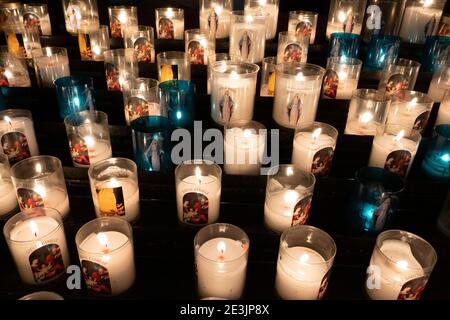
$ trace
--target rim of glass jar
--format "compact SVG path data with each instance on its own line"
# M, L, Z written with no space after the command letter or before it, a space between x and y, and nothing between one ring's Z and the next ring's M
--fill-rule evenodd
M78 86L83 85L87 85L92 88L93 88L93 78L91 77L79 75L77 76L69 75L71 76L66 76L58 78L54 81L55 86L58 87L62 88Z
M134 132L141 133L153 133L157 130L166 132L170 130L171 126L171 123L168 117L162 116L144 116L136 119L130 122L130 126L134 135ZM150 124L147 122L151 122Z
M260 0L246 0L245 2L245 6L249 6L255 4L259 7L263 7L267 4L274 4L279 5L279 0L268 0L263 2Z
M26 3L22 5L26 11L27 8L46 8L48 10L47 4L41 3Z
M194 28L190 29L186 29L184 33L185 34L185 38L187 41L187 35L200 35L205 36L208 41L208 39L209 33L206 32L198 28Z
M321 229L310 225L297 225L291 227L287 229L281 234L280 239L280 248L284 249L283 251L289 259L293 260L298 262L298 258L292 256L286 249L290 247L288 245L285 249L281 245L289 233L292 232L298 231L298 229L304 229L313 231L322 235L330 241L332 253L328 259L323 262L310 263L310 262L304 263L311 266L318 265L328 264L333 261L335 257L337 252L337 248L336 244L334 240L328 233ZM316 252L323 258L325 258L318 251L310 247L306 247L312 249Z
M420 68L421 65L422 64L417 61L409 59L403 58L399 58L390 64L397 66L397 67L414 68Z
M3 118L6 116L7 116L12 119L18 117L25 117L33 121L32 114L30 110L26 109L8 109L0 111L0 119L4 121L7 121Z
M235 17L236 18L231 18L232 24L237 17L244 17L244 23L252 23L255 21L259 23L260 22L264 22L265 25L266 20L269 16L269 13L257 12L256 14L254 13L248 13L247 14L245 10L233 10L231 13L231 17ZM245 17L249 16L253 19L251 21L250 18Z
M25 212L19 212L10 217L5 224L3 228L3 233L7 241L11 243L24 244L35 241L44 237L47 237L57 232L61 228L63 228L63 219L59 211L54 208L48 207L37 207L35 208L29 209ZM15 240L11 239L11 232L16 226L24 221L35 218L39 217L41 216L47 216L55 220L57 224L53 229L35 239L29 240ZM43 212L46 214L41 214Z
M271 56L263 58L262 62L263 66L265 64L272 65L276 66L277 62L276 64L277 57L275 56Z
M95 180L97 179L102 172L106 170L110 167L119 167L120 169L124 169L134 174L135 172L137 175L137 166L135 162L127 158L119 157L115 157L107 159L98 162L90 166L88 170L88 175L90 179ZM127 167L131 167L132 169L131 170L128 168L124 168L124 166L118 166L118 162L125 163Z
M388 193L392 195L397 194L401 192L405 189L405 184L402 178L396 174L390 171L383 168L366 166L359 169L355 172L355 180L359 183L364 185L371 181L375 178L379 180L382 179L389 183L386 187L384 192Z
M125 91L138 90L145 91L149 91L159 86L159 81L155 79L151 78L141 77L136 77L138 78L128 79L123 82L123 88L124 86L123 92ZM142 85L146 86L144 87L146 88L141 88Z
M56 173L58 171L62 170L62 164L60 159L56 157L47 155L36 155L38 156L33 156L22 160L14 164L11 168L11 175L14 180L19 181L23 181L31 179L36 180L40 180L45 179L49 176ZM42 172L40 176L35 177L33 176L29 176L24 178L16 176L16 171L21 169L22 167L39 160L45 159L51 161L54 170L50 171ZM32 173L35 174L35 170L33 170Z
M357 34L344 32L334 32L330 34L330 44L333 38L341 38L355 40L360 40L361 38L361 36Z
M45 47L32 49L32 54L33 58L38 58L48 56L46 57L55 56L63 56L68 57L67 50L66 48L62 47L56 47L49 46Z
M309 36L302 36L298 35L296 31L281 31L279 32L278 33L278 39L281 40L281 38L285 38L283 40L291 42L296 42L301 43L306 45L307 43L309 46Z
M210 61L210 63L208 65L210 68L213 63L223 61L236 61L238 62L242 60L242 59L240 56L236 55L231 55L228 53L221 53L215 52L208 55L208 61ZM222 57L218 59L217 60L218 57Z
M385 92L374 89L361 88L354 90L352 94L352 99L365 100L372 100L376 102L377 103L387 103L391 101L391 97L385 94ZM370 93L370 98L365 95L369 95Z
M100 124L108 126L108 116L105 112L98 110L83 110L83 111L72 113L68 115L64 118L64 123L66 126L77 127L89 123Z
M298 133L305 132L313 132L315 129L324 127L329 134L333 139L337 141L338 134L338 130L336 128L329 124L323 122L315 121L310 121L312 122L307 122L303 123L297 127L296 126L295 131L294 138ZM314 129L313 131L310 131L309 128ZM323 133L323 129L322 132L320 133Z
M194 92L195 94L196 87L194 82L190 80L167 80L169 81L160 82L158 86L160 94L168 92L172 93L189 92Z
M226 223L212 223L214 224L209 224L201 228L196 234L194 238L194 248L198 255L202 257L206 261L213 263L220 263L216 260L206 257L200 253L200 249L206 241L197 247L195 246L199 236L203 233L211 232L213 228L221 226L225 227L228 229L233 229L239 233L243 235L239 241L242 239L245 240L245 247L241 254L237 257L233 259L222 262L224 264L231 263L237 261L243 257L244 255L248 254L250 245L250 241L248 236L244 230L232 224ZM220 238L216 236L211 238L207 241L218 238ZM226 238L233 240L237 240L230 238Z
M206 166L214 168L216 174L218 178L222 178L222 171L221 167L214 162L210 160L200 159L194 159L192 160L188 160L184 161L175 168L175 176L177 180L182 178L178 178L179 176L179 172L183 166ZM202 181L201 185L207 185L215 183L217 181L213 181L205 183L203 182ZM186 183L191 185L195 185L197 183L193 183L187 182Z
M178 14L183 13L184 15L184 9L180 8L172 7L158 7L160 8L156 8L155 11L159 13L162 12L168 11L168 9L173 9L171 10L174 14Z
M348 57L344 56L341 56L337 57L328 57L327 60L327 66L329 63L341 65L356 66L362 66L362 60L355 58Z
M427 246L432 254L433 258L433 264L425 267L422 266L418 268L407 267L411 270L417 270L419 271L423 269L424 273L431 272L434 266L437 261L437 254L433 246L427 241L423 238L413 233L406 231L398 229L390 229L384 231L377 236L375 246L375 250L381 254L389 263L396 265L398 263L392 259L381 250L382 242L383 244L384 239L382 239L383 236L387 236L389 234L398 234L402 235L402 239L406 237L410 239L412 238L418 240ZM386 239L387 240L396 240L408 243L410 243L401 239L393 238Z
M376 134L375 137L378 136L384 136L385 133L389 135L396 136L403 129L405 133L408 132L410 133L407 135L402 136L402 138L410 140L415 142L418 144L420 143L422 136L419 130L409 128L409 127L403 125L393 124L383 124L379 126L378 126L376 130ZM395 128L394 133L392 133L387 129L390 128Z
M241 78L247 78L256 76L260 68L257 64L250 63L246 62L239 62L231 60L223 60L214 62L211 66L212 71L223 74L231 74L233 70ZM248 70L250 72L241 72Z
M315 185L316 181L316 178L313 173L303 170L299 168L292 164L281 164L281 165L270 167L268 171L267 172L267 181L273 179L277 176L278 176L280 172L289 171L287 170L291 168L292 174L283 174L283 176L289 176L300 175L306 178L306 177L309 178L309 184L301 185L307 190L313 189Z
M137 13L137 8L136 6L128 5L115 5L113 6L108 6L108 10L113 9L117 9L121 10L125 9L127 10L136 11Z
M246 129L265 130L266 128L264 125L256 121L252 120L237 120L229 122L228 123L224 125L225 133L227 129L239 128L244 130Z
M439 5L445 5L446 1L447 0L435 0L430 3L430 5L426 6L423 4L427 2L422 0L413 0L411 1L407 1L406 5L407 7L412 6L419 4L419 6L423 6L425 8L435 8L437 7L436 4Z
M417 98L416 104L431 104L430 108L432 108L433 103L434 105L434 100L432 99L425 93L417 91L404 89L398 91L394 94L392 98L392 102L411 102L412 99ZM406 99L406 95L408 98L410 99Z
M450 140L450 124L439 124L441 125L437 125L434 129L434 132L439 136L447 140Z
M115 221L120 224L126 227L131 235L132 237L132 228L129 222L122 218L116 217L100 217L92 220L88 222L81 226L81 227L77 232L75 236L75 241L77 248L78 252L82 252L87 254L96 255L102 255L105 253L91 251L81 248L81 245L87 238L80 239L82 231L100 223L101 228L106 226L101 221ZM111 230L122 234L127 237L127 241L126 241L120 246L112 250L108 251L108 254L112 254L117 252L121 250L130 243L132 243L132 239L128 235L123 233L119 231ZM109 230L106 230L98 232L93 231L88 235L92 234L99 235L97 234L111 231Z
M165 51L157 54L157 61L159 62L160 59L166 59L170 60L175 59L182 59L188 61L189 61L189 54L185 53L187 52L179 51ZM174 55L174 57L168 57L166 56L170 54L170 55Z
M318 18L318 13L313 11L297 10L292 10L294 11L289 11L289 20L292 19L296 19L301 20L302 17L306 17L306 16ZM297 17L294 17L294 15L297 15Z
M19 300L64 300L64 298L60 295L54 292L50 291L38 291L31 293L24 296L18 299ZM42 295L45 297L40 297L40 295Z
M150 38L153 38L152 37L153 27L145 25L136 25L132 26L128 26L124 31L124 36L126 37L134 34L137 33L149 32L150 34ZM148 39L150 40L152 39Z
M386 35L378 34L376 35L372 35L371 38L371 43L372 41L383 40L388 40L397 42L401 42L401 38L400 36L392 35Z
M320 78L324 76L326 70L320 66L313 64L308 63L290 62L284 62L276 65L276 71L277 75L286 77L293 76L297 76L301 73L304 78ZM304 72L309 69L312 74L304 74Z
M113 57L123 57L127 58L129 57L133 57L133 60L136 60L137 62L135 52L133 48L116 48L118 49L113 49L105 50L103 53L106 61L106 59L111 60L115 58ZM128 54L125 53L129 52L128 53Z

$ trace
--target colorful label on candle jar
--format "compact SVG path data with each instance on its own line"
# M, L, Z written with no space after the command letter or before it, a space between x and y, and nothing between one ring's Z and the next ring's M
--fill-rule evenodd
M121 38L122 36L122 32L121 23L117 16L111 16L110 26L111 30L111 37L114 38Z
M0 65L0 87L9 87L9 81L6 75L5 76L6 69L4 65Z
M308 36L306 37L310 37L312 32L312 24L310 21L306 20L302 21L301 21L296 25L295 29L296 35L301 37L302 38Z
M205 54L205 49L201 42L197 40L193 40L189 41L187 50L189 55L190 55L190 62L193 64L204 64L205 60L204 58Z
M239 49L241 57L243 60L247 60L249 57L252 50L252 46L253 32L248 30L243 30L241 37L240 35L239 45Z
M31 189L23 188L17 188L17 193L19 205L22 210L30 209L40 207L44 207L44 200L42 196L38 193Z
M205 194L198 192L190 192L183 195L183 222L188 224L192 224L199 225L208 223L208 217L209 203L208 198Z
M40 19L38 15L33 12L26 12L25 14L24 12L23 19L24 27L28 29L30 29L37 28L39 32L40 35L42 35L42 31L40 23Z
M24 159L31 157L31 154L28 142L26 136L21 132L15 131L11 131L13 132L8 132L3 135L0 140L3 151L4 154L8 156L9 162L11 165L16 163Z
M333 70L332 69L328 69L324 77L323 90L323 96L333 99L335 99L337 95L337 91L339 82L339 77L337 73Z
M24 58L27 57L26 50L24 45L24 41L23 37L21 33L8 32L7 35L7 41L8 51L16 56L20 58Z
M303 102L304 93L296 91L288 91L287 94L287 100L286 111L289 123L289 124L294 126L299 124L302 112Z
M331 167L333 157L334 153L334 149L332 147L328 147L320 150L316 152L313 158L312 166L311 171L314 175L319 176L325 176L329 174Z
M55 278L59 275L64 272L65 268L60 248L57 244L47 244L35 250L30 254L29 259L30 266L33 273L34 279L36 283L40 283L45 282L51 280Z
M228 123L231 120L235 106L234 98L235 92L233 89L225 88L223 88L219 91L222 93L218 96L220 97L218 105L219 105L219 110L221 119L224 123Z
M121 85L119 81L120 73L119 74L119 69L113 64L109 63L105 63L105 71L107 84L108 90L113 91L120 91L121 89Z
M393 95L399 91L402 90L408 89L409 83L408 79L402 74L395 74L390 76L387 82L386 87L386 93L389 95Z
M79 20L81 20L82 14L81 16L81 11L79 6L70 2L66 10L66 22L69 26L70 28L74 29L78 29L79 27Z
M413 129L420 131L422 134L425 129L427 125L428 120L430 113L430 111L426 111L422 113L416 118L416 119L414 123Z
M329 278L331 269L329 269L322 279L317 298L318 300L322 299L325 293L329 282Z
M78 40L80 52L80 55L82 59L92 59L92 50L90 44L90 38L89 34L81 33L79 33L78 36Z
M83 274L87 289L96 293L108 295L112 293L109 272L107 268L99 264L92 261L86 260L82 260L81 263Z
M302 47L297 43L291 43L287 45L286 46L283 53L283 61L286 62L301 62L302 58Z
M126 105L126 109L128 116L128 118L130 122L136 119L144 116L149 115L149 103L144 99L140 97L131 97L127 106Z
M419 300L424 289L425 289L428 279L427 277L421 277L410 280L403 285L397 298L397 300Z
M137 55L137 59L138 61L151 62L152 60L152 45L148 39L144 37L138 37L134 42L133 46L135 51Z
M177 80L178 78L178 65L174 65L162 64L160 67L160 82L168 81L173 80Z
M101 216L125 216L125 205L122 187L121 187L109 188L96 188L97 197L98 201L98 208Z
M158 30L159 38L162 39L174 39L174 25L172 20L166 17L163 17L159 19L158 24Z
M75 134L69 134L68 137L69 144L71 156L74 163L84 166L88 166L90 165L90 161L89 156L88 147L84 139Z
M311 207L312 196L308 196L298 201L294 208L294 210L291 225L292 226L305 224L309 216L309 212Z
M411 162L412 157L411 153L407 150L396 150L392 152L387 156L384 168L402 177L405 177Z

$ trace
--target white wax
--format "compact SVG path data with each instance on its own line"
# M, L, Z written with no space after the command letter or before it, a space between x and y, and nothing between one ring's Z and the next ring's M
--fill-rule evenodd
M0 179L0 217L7 214L12 212L12 211L18 207L18 204L15 189L11 181L7 180Z
M328 22L327 26L326 35L327 39L329 39L331 34L334 33L340 33L344 32L344 24L339 22L332 23ZM351 33L355 34L360 35L362 27L363 26L359 23L355 23L353 29ZM350 33L348 30L345 32Z
M365 123L362 122L357 119L353 119L351 120L349 119L346 124L345 133L345 134L352 135L375 135L378 125L376 122L372 121Z
M105 182L104 182L91 187L94 205L97 217L114 215L121 217L130 222L136 221L140 213L139 190L137 183L129 178L114 178ZM121 216L116 214L118 201L122 199L116 199L111 193L109 198L104 200L108 200L105 204L110 208L103 208L105 209L109 209L110 214L105 214L100 211L99 200L97 189L112 188L118 188L121 187L122 189L123 200L124 202L125 214Z
M247 256L244 254L247 249L240 241L224 238L214 238L201 245L196 252L196 264L197 270L198 290L200 298L209 297L216 297L230 299L239 299L242 295L245 284L247 261Z
M268 15L266 19L267 20L266 25L266 30L265 39L272 39L276 37L279 10L278 5L274 4L264 4L256 8L254 7L246 6L245 9L246 14L261 14Z
M107 240L107 246L99 241L98 234L92 233L83 240L78 251L81 264L83 264L83 260L87 260L101 265L107 271L109 278L109 282L111 286L111 294L116 295L123 293L133 285L135 278L135 268L133 247L132 243L128 237L122 233L115 231L107 231L102 233Z
M22 280L25 284L33 285L51 280L57 276L65 274L64 270L58 269L62 265L56 265L52 264L47 261L47 255L54 258L54 262L58 262L60 256L63 262L63 269L65 269L70 263L66 241L63 227L54 219L48 216L38 216L19 223L11 230L10 239L13 241L8 243L12 255ZM49 253L43 250L42 255L38 255L40 259L33 273L31 265L37 257L35 256L31 259L31 255L40 248L52 244L59 246L60 252ZM46 275L49 279L45 280ZM53 277L50 274L55 273Z
M310 22L312 27L309 44L313 44L314 43L316 34L316 27L312 25L312 21L311 21L306 18L302 18L304 19L290 19L288 25L288 32L296 32L296 29L297 25L303 21L308 22Z
M430 111L428 108L421 104L412 104L409 102L395 102L391 104L388 115L386 123L389 124L400 125L404 127L409 129L413 129L416 123L417 118L424 113Z
M438 112L437 118L435 124L435 126L442 124L450 124L450 99L447 100L442 102L441 103Z
M70 71L68 58L60 59L56 60L53 56L46 56L35 59L35 66L38 80L42 87L51 88L54 86L54 82L56 79L70 75Z
M213 17L210 18L211 10L215 9L206 10L200 11L200 30L202 31L211 32L211 34L215 34L215 39L221 39L229 37L229 32L231 17L231 11L226 9L222 9L222 10L218 16L217 29ZM208 19L210 19L210 25L208 25ZM218 11L216 9L216 14Z
M229 54L233 56L239 56L244 62L259 63L263 60L265 47L265 36L266 30L265 25L248 23L232 23L230 29ZM243 34L248 31L247 35L249 39ZM242 41L240 46L241 39Z
M160 36L159 29L159 22L162 18L166 18L171 20L173 24L173 35L175 40L183 40L184 36L184 18L178 19L174 17L169 18L167 13L166 13L160 17L156 23L156 30L157 38L160 39L170 39L172 38L161 36L163 37Z
M70 211L70 205L68 196L67 191L58 188L46 189L44 195L41 191L41 187L34 191L36 192L43 198L44 202L44 206L55 209L59 212L62 218L66 218Z
M442 14L442 10L438 9L431 8L427 8L420 6L407 6L404 12L402 22L401 28L399 34L403 41L411 42L416 43L425 43L426 36L430 35L434 35L438 27L439 22Z
M188 208L185 208L185 204L183 201L184 195L191 193L199 193L207 198L207 221L202 221L201 224L208 223L212 223L218 220L219 216L220 207L221 185L221 181L212 175L205 176L201 176L200 182L196 174L185 178L178 183L176 191L177 203L178 217L180 222L184 222L184 218L188 218L184 213L184 208L188 211L192 210L195 211L195 207L192 203L188 204Z
M308 45L304 45L297 42L290 41L287 41L283 42L279 42L278 44L277 57L277 63L290 62L299 62L306 63L307 61L308 49ZM299 56L294 56L294 57L291 55L290 59L285 57L285 51L288 45L295 46L299 46L301 49L301 55Z
M9 132L20 132L25 135L27 141L30 154L33 156L39 155L39 151L33 124L32 120L26 117L11 117L11 124L4 119L0 119L0 138ZM10 158L14 158L15 153L8 152L3 149L4 146L1 147L2 152L6 154L10 153Z
M329 135L322 133L317 137L313 137L313 132L301 132L295 135L293 145L292 160L291 162L296 166L304 170L304 171L311 172L315 156L317 152L326 148L332 148L334 152L336 141ZM316 173L320 175L320 171ZM326 163L323 164L327 165Z
M385 240L380 249L383 252L384 256L375 251L372 256L370 263L370 265L380 268L380 273L379 278L381 287L372 289L366 288L367 292L371 299L376 300L396 300L398 297L404 284L412 279L424 276L424 272L420 264L413 255L409 244L399 240ZM393 262L388 262L384 255L390 258Z
M76 167L85 167L85 168L98 162L112 157L112 151L110 142L108 141L103 140L99 139L92 139L92 144L88 145L89 165L84 165L73 161L73 165Z
M445 95L446 91L450 89L450 83L444 82L439 82L435 80L432 80L430 84L427 95L436 103L438 103L442 101Z
M278 260L275 286L278 294L282 299L289 300L315 300L319 299L319 293L322 282L328 270L325 260L319 253L307 247L300 246L298 247L292 247L283 249Z

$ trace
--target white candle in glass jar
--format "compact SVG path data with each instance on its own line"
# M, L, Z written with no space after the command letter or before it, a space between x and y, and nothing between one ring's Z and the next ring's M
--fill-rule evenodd
M231 299L239 299L242 295L245 285L247 261L247 257L244 253L248 248L241 241L225 238L214 238L201 245L196 254L196 263L199 297L217 297Z
M175 17L175 13L172 8L167 8L167 10L163 12L163 15L159 17L158 21L156 23L156 31L159 39L171 39L182 40L184 36L184 18L179 18ZM164 23L171 23L173 28L173 39L172 37L172 33L167 34L160 30L160 26L162 18Z
M11 181L1 179L1 176L0 179L0 217L7 214L12 212L12 211L18 207L18 204L15 189Z
M447 91L450 90L450 83L448 82L439 82L435 80L431 81L427 95L436 103L438 103L442 101Z
M242 60L244 62L258 63L262 61L264 57L265 43L265 36L266 30L265 25L257 23L252 23L253 19L253 16L246 16L248 23L235 23L231 24L230 31L229 54L233 56L239 56Z
M435 124L435 126L442 124L450 124L450 99L448 99L443 101L442 101L439 107L437 118Z
M426 37L435 34L435 30L437 30L438 24L440 20L442 14L442 10L434 8L428 8L421 6L407 6L403 14L402 23L399 35L404 41L409 41L415 43L425 43Z
M326 32L326 36L329 40L331 33L339 33L343 32L347 33L351 33L359 35L361 32L362 27L361 23L355 22L355 17L352 9L346 11L342 10L339 10L338 15L338 19L333 22L328 22Z
M116 216L121 217L130 222L136 221L140 213L139 190L137 183L128 178L111 178L111 179L96 185L92 191L94 205L97 217L106 216Z
M66 241L63 227L58 221L51 217L47 216L38 216L23 221L19 223L11 230L9 246L20 275L23 282L30 285L34 285L47 282L65 274L65 269L70 263Z
M27 117L12 117L4 116L2 120L0 120L0 139L2 152L8 156L10 163L14 163L29 157L39 155L39 151L34 128L33 121ZM20 144L20 148L16 146Z
M286 248L280 254L280 258L278 259L275 286L278 294L282 299L289 300L315 300L320 298L322 286L327 280L327 267L326 262L322 256L316 251L306 247L300 246L296 247Z
M115 231L105 231L107 232L92 233L85 238L81 243L78 251L81 265L88 289L98 293L117 295L122 293L129 289L133 284L135 279L135 270L133 246L129 238L122 233ZM93 276L89 277L93 272L95 269L100 276L102 286L97 285Z
M300 132L295 135L293 144L292 161L293 164L305 171L320 175L328 173L330 167L336 144L336 142L330 135L323 133L321 128L317 128L312 132ZM326 153L328 157L322 157L321 153Z
M409 102L395 102L391 104L388 115L386 124L400 125L407 128L422 131L422 128L425 128L430 112L430 110L425 106L423 104L417 103L417 98L415 98Z
M32 190L20 188L16 189L17 194L17 198L22 211L26 211L27 209L35 207L35 201L30 205L23 196L24 195L23 190L27 193L31 191L37 194L39 200L37 200L38 203L37 207L45 207L52 208L58 211L62 218L66 218L70 211L70 205L68 196L66 191L62 189L58 188L47 188L37 183L35 187ZM38 201L41 199L43 201Z
M383 254L383 256L378 252L374 252L370 262L371 267L372 266L378 267L380 273L378 278L380 282L380 288L368 289L367 287L367 292L370 298L374 300L397 300L408 281L419 278L424 277L424 273L423 269L412 253L410 245L404 241L396 240L385 240L381 246L380 250ZM387 256L390 260L390 263L386 258Z
M37 76L41 85L41 87L52 88L56 79L70 75L69 61L67 57L63 59L50 56L42 56L35 60L36 70Z
M89 160L88 161L89 163L85 165L80 163L75 160L74 156L78 155L78 153L72 155L74 161L73 162L75 167L88 167L98 162L112 157L112 150L111 145L109 140L97 139L91 135L83 136L83 140L86 145ZM74 147L72 145L72 150Z
M221 181L212 175L202 176L201 169L197 166L195 170L195 175L188 176L180 181L177 186L177 205L179 222L196 225L197 224L205 224L214 222L219 219L221 187Z
M288 32L292 32L296 33L297 31L297 26L300 24L311 27L311 31L309 44L313 44L315 40L316 32L316 28L313 24L313 21L305 17L304 18L294 19L290 19L288 25Z
M264 14L268 15L267 17L266 28L265 39L271 39L275 38L277 29L279 9L277 4L267 4L267 0L259 0L259 7L253 7L247 6L245 9L246 12L260 14Z
M229 37L229 32L231 17L231 11L223 8L222 6L216 6L213 8L207 9L200 12L200 30L209 32L212 36L214 34L216 39L221 39Z
M304 45L299 42L293 41L289 41L280 42L278 43L277 58L277 63L290 62L299 62L306 63L307 59L308 51L308 44ZM285 56L287 52L288 56Z
M362 135L374 135L378 126L378 123L374 122L372 113L367 111L360 115L359 115L358 119L354 119L347 121L345 130L345 134Z
M358 83L358 79L352 78L348 78L348 71L341 71L337 73L334 70L330 69L325 73L324 79L324 83L323 87L322 98L329 99L351 99L353 91L357 89ZM337 86L335 85L337 81ZM336 95L333 97L334 93Z

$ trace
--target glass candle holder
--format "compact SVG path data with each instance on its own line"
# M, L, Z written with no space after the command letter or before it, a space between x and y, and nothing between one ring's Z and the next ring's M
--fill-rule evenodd
M19 300L64 300L64 298L58 294L54 292L48 291L37 291L39 292L34 292L30 294L24 296L18 299Z
M327 39L329 39L331 34L337 32L349 33L353 33L358 35L361 33L362 25L364 19L364 15L366 7L366 0L332 0L330 3L330 7L326 32Z
M407 128L417 130L421 133L423 133L427 125L431 110L433 106L433 101L430 97L423 93L414 91L405 90L401 90L393 97L391 107L390 107L387 119L387 124L392 124L401 125Z
M173 80L190 80L191 77L190 58L189 54L179 51L170 51L158 53L157 58L157 65L159 81L162 82Z
M209 39L221 39L228 38L229 34L230 25L231 13L233 9L233 0L200 0L200 30L209 34Z
M22 22L22 5L20 1L16 2L12 1L7 1L9 2L2 2L0 5L0 14L2 18L0 22L0 29L2 29L6 26L15 25L20 25Z
M362 65L362 61L358 59L341 57L329 57L327 60L327 70L324 77L322 96L323 98L334 99L351 99L353 91L357 88Z
M134 49L129 48L127 49L117 49L109 50L104 52L104 60L105 72L107 87L109 91L122 91L122 86L127 80L131 80L139 76L138 64L137 60L137 56Z
M405 6L406 0L390 0L384 1L372 0L368 0L365 18L364 19L362 37L366 43L370 41L373 36L380 36L397 35L400 28L401 19Z
M265 149L267 130L263 125L257 122L240 120L238 121L231 122L225 125L224 152L224 170L226 174L237 175L260 175L261 160Z
M294 32L280 32L279 35L277 55L277 63L290 62L302 62L306 63L308 54L309 40L308 36L304 37L303 36L299 36Z
M450 62L446 62L439 65L434 72L428 91L428 96L435 102L441 102L443 99L447 91L450 90Z
M345 131L345 134L356 135L375 135L377 127L385 123L387 115L391 102L391 98L383 93L374 89L358 89L353 92L348 114Z
M31 84L27 67L26 62L22 59L17 58L14 54L7 52L0 52L0 87L31 87Z
M167 117L153 116L147 116L145 117L141 117L131 122L132 133L134 154L134 158L139 169L145 171L161 171L166 172L170 170L172 165L171 160L170 135L170 121Z
M42 285L53 281L66 274L65 270L70 264L69 252L67 247L63 223L61 216L58 211L52 208L34 208L26 213L22 212L18 213L9 219L4 226L3 231L5 238L21 279L26 285L35 286Z
M66 218L69 215L70 209L69 201L61 162L58 158L50 156L35 156L23 160L11 167L11 175L14 186L15 187L20 209L25 212L37 207L54 208L61 214L62 218Z
M25 28L32 28L37 27L40 35L48 36L52 34L50 19L47 6L46 4L24 4L23 7L24 12L23 15L23 23Z
M190 128L194 125L196 104L195 101L195 83L191 81L181 80L173 80L171 81L167 81L159 84L160 104L162 110L167 110L168 117L171 122L172 127L177 128Z
M267 22L268 17L267 14L259 13L251 14L241 11L232 11L230 30L229 51L229 55L236 55L240 56L243 62L257 63L261 62L264 57Z
M267 228L277 233L281 233L293 226L305 224L309 217L314 188L316 179L311 172L304 171L292 165L282 165L269 169L266 190L266 195L264 207L264 223Z
M273 97L275 94L276 72L277 57L265 57L262 63L260 96L269 97Z
M264 37L267 39L272 39L276 37L277 28L278 22L279 4L279 0L245 0L245 4L244 9L246 14L262 14L267 16L266 36Z
M294 128L302 123L314 121L320 96L321 87L325 71L322 67L316 65L305 63L284 63L276 65L276 82L274 103L273 112L273 118L279 125L289 128Z
M172 8L159 8L155 9L157 39L169 39L182 40L184 33L184 10L179 8Z
M133 237L131 225L125 220L115 217L101 217L93 220L83 225L78 231L75 238L81 267L87 290L91 293L105 296L106 295L115 296L123 293L130 289L134 283L136 277L134 257Z
M433 72L442 64L449 60L450 56L450 51L449 47L450 43L450 33L449 36L427 36L425 44L424 54L422 58L422 71L429 72Z
M195 265L196 269L198 294L200 298L211 297L215 297L229 299L238 299L242 296L245 285L249 248L250 244L249 239L245 232L241 229L231 224L219 223L215 223L204 227L197 233L194 239L194 243Z
M134 27L138 25L137 8L136 6L112 6L108 8L111 36L113 38L119 38L124 37L124 31L131 27Z
M127 86L127 89L123 91L125 118L128 126L131 121L143 116L157 116L161 115L161 111L158 87L159 83L157 80L149 78L137 78L131 81L131 86Z
M211 66L212 72L211 111L211 117L216 123L222 125L234 120L245 120L250 121L253 117L254 99L256 92L256 85L259 68L256 64L230 61L220 61L215 63Z
M41 44L40 40L39 29L35 27L24 28L23 25L10 25L12 26L7 26L3 29L6 35L6 40L9 53L14 54L17 58L24 59L32 59L32 50L41 48Z
M191 29L185 31L185 52L189 55L191 64L208 64L208 57L215 52L214 45L215 47L215 41L209 41L209 34L199 29Z
M211 95L211 88L212 70L212 66L213 66L215 62L229 60L238 62L242 61L240 57L235 55L230 55L227 53L214 53L210 55L209 55L208 59L207 76L208 77L207 82L207 93Z
M398 58L400 47L401 42L401 38L397 36L389 35L372 35L368 46L366 58L365 63L365 68L371 70L383 70L384 67L389 64L393 64Z
M112 157L112 152L108 124L108 118L107 114L101 111L80 111L82 112L73 113L67 116L64 120L72 160L75 167L88 167L98 162Z
M407 0L406 7L403 16L402 23L399 34L404 42L417 43L424 43L427 36L436 34L441 17L446 1L444 0L425 1L421 0Z
M336 245L331 236L322 230L312 226L301 225L286 229L281 236L278 256L275 286L278 296L283 299L288 300L315 300L322 299L326 291L332 267L336 253Z
M396 212L399 198L399 194L403 191L404 187L403 181L401 177L383 168L371 167L366 167L359 169L356 173L356 181L352 196L348 207L347 216L349 225L355 233L375 234L380 232L384 229L389 227Z
M216 222L219 218L220 206L222 170L218 165L209 161L197 160L191 160L183 163L177 166L175 173L176 193L178 217L179 222L192 226L200 226Z
M97 4L97 0L62 0L63 7L65 20L65 25L67 32L75 35L78 31L78 29L82 23L88 23L95 24L99 25L99 18Z
M440 104L438 111L437 120L436 118L435 126L442 124L450 124L450 91L449 91L445 94L444 98Z
M330 172L338 135L338 131L332 126L325 123L317 122L311 122L303 125L296 129L293 141L293 147L291 163L297 167L307 172L311 172L317 177L327 176Z
M450 179L450 125L443 124L435 127L432 140L430 142L422 163L422 171L429 177L435 180L439 180L446 181Z
M34 156L39 155L39 150L34 129L34 126L31 112L29 110L21 109L9 109L7 110L0 111L0 140L2 151L2 153L8 156L9 162L12 165L24 159Z
M0 218L7 216L12 213L16 211L18 207L18 204L15 189L12 183L10 175L10 168L8 158L5 154L0 154L0 195L1 193L0 200Z
M50 88L54 86L54 82L56 79L70 75L69 59L68 58L67 51L65 48L57 47L44 47L44 48L32 50L32 54L34 61L36 73L37 80L40 86L41 87Z
M85 110L93 110L95 106L93 79L89 77L81 76L69 76L67 77L63 77L55 80L55 87L57 95L60 115L61 119L63 119L71 114Z
M328 57L336 57L357 58L358 56L359 49L360 45L360 36L355 34L349 33L332 33L330 37L328 52L329 52Z
M307 11L290 11L289 14L288 28L288 32L295 32L297 36L304 37L309 37L309 43L313 44L315 40L317 26L318 14L319 13Z
M433 247L425 240L416 235L406 231L398 230L388 230L378 235L368 270L373 271L368 276L366 283L366 291L369 297L374 300L418 300L425 287L437 260L437 255Z
M104 52L110 49L110 45L109 32L108 26L104 25L91 25L87 26L81 26L78 30L78 41L80 53L81 60L91 61L104 61Z
M124 42L125 48L133 48L136 53L138 62L154 62L155 60L154 32L153 28L148 26L131 26L124 30Z
M130 222L134 222L138 220L140 213L140 203L138 179L137 168L136 164L131 160L124 158L111 158L106 160L100 161L90 167L88 171L92 196L93 201L97 217L109 217L113 216L122 218Z
M400 90L413 90L415 85L418 74L421 64L417 61L400 58L394 62L386 64L382 72L381 78L379 84L378 89L384 91L391 96L396 94Z
M421 138L421 134L416 130L411 130L410 128L399 125L394 125L390 124L378 127L373 142L368 164L367 166L383 168L404 178L408 175L416 154Z

